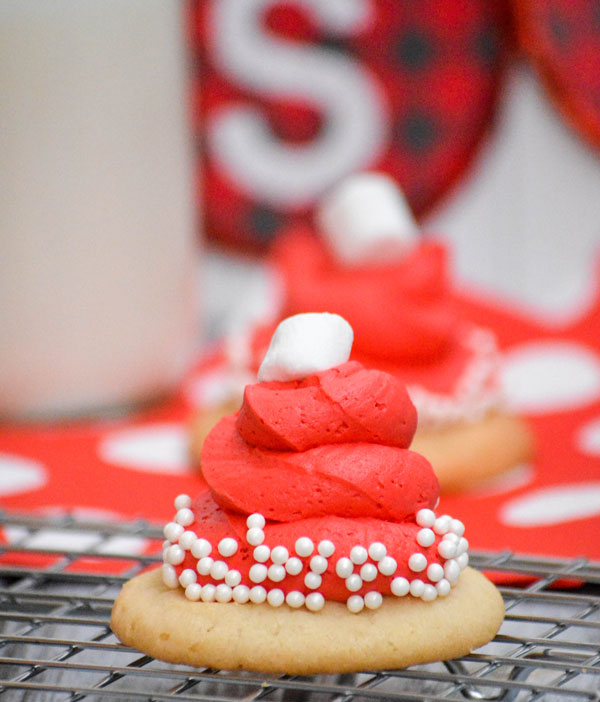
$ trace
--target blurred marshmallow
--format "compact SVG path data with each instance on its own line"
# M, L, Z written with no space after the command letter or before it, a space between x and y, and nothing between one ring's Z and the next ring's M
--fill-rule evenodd
M340 261L347 264L383 262L403 255L412 244L418 234L418 226L400 189L392 178L382 173L366 172L350 176L324 198L317 213L317 224L332 250Z
M274 333L269 347L258 372L258 381L288 381L303 378L314 373L331 368L347 361L349 357L353 341L353 330L347 321L337 314L325 313L304 313L289 317L280 323Z

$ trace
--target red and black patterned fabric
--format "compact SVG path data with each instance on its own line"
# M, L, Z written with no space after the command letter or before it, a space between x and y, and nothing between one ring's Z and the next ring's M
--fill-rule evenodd
M570 124L596 148L600 150L600 2L596 0L514 0L518 34L521 46L532 59L550 95Z
M191 6L190 25L198 88L194 108L202 162L201 193L207 236L221 242L257 250L264 249L291 218L306 218L321 194L349 172L367 169L386 170L400 182L417 216L429 210L447 191L467 166L492 116L507 47L505 5L501 0L287 0L195 0Z

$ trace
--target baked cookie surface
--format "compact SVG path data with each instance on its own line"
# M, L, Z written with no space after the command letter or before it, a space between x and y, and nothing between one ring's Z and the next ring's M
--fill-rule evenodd
M358 614L349 613L344 604L330 601L318 612L259 604L215 603L193 602L186 599L182 589L170 589L163 584L159 569L144 573L126 583L114 604L110 626L122 642L152 656L174 663L225 669L241 669L269 673L307 674L351 672L395 668L461 656L491 640L501 625L504 615L503 601L497 589L479 572L468 567L461 575L459 582L447 596L428 603L413 597L386 597L378 610L364 610Z
M530 460L534 454L534 440L532 432L524 420L514 415L493 411L478 421L454 423L444 427L418 429L411 445L411 449L425 456L432 465L439 481L442 492L456 492L471 488Z

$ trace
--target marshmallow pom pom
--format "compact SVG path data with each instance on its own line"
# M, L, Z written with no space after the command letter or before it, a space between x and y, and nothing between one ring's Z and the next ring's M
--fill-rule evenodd
M402 256L412 244L418 233L418 227L403 194L393 179L381 173L365 172L348 177L323 200L317 215L318 225L330 248L340 262L345 264L378 263Z
M289 317L280 323L274 333L269 347L258 372L258 381L287 381L301 379L320 371L324 371L346 362L349 358L353 340L353 330L346 320L337 314L323 313L305 313Z

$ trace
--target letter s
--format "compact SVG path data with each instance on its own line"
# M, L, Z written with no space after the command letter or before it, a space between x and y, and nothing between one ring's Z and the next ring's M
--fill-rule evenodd
M323 112L325 127L315 140L305 145L288 145L274 138L266 121L257 108L241 104L225 107L209 117L207 128L209 150L229 179L248 196L282 209L293 209L307 206L344 175L373 165L386 142L387 106L384 93L375 76L356 61L323 48L298 44L268 35L261 25L262 15L278 0L214 0L210 20L214 28L213 60L219 71L239 86L265 97L304 99ZM310 12L323 28L338 35L349 35L360 30L372 9L369 0L294 0Z

